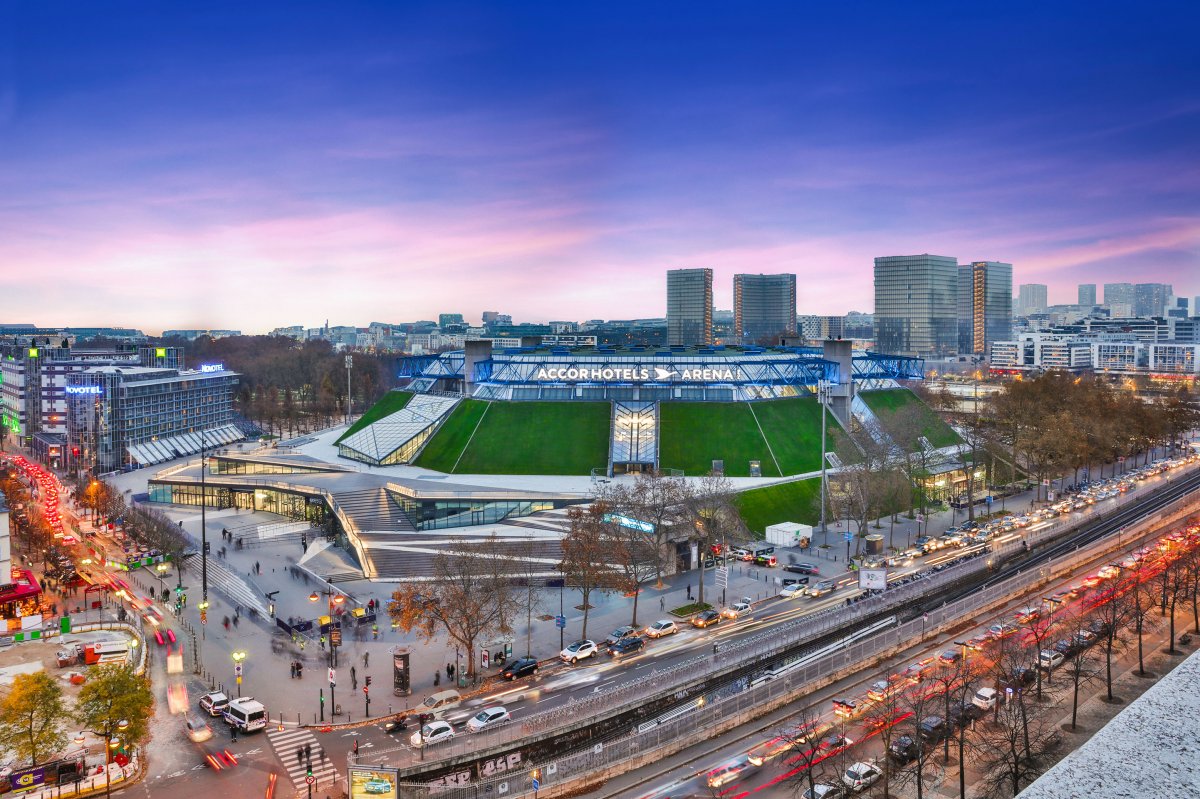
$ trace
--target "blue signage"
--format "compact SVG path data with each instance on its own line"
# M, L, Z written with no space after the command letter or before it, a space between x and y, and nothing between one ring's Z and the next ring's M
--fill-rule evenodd
M608 513L603 516L603 521L607 523L614 523L626 528L640 531L649 534L655 533L655 525L649 522L639 520L619 514Z
M561 615L556 615L555 619L556 627L560 629L564 629L566 625L566 621L565 616Z

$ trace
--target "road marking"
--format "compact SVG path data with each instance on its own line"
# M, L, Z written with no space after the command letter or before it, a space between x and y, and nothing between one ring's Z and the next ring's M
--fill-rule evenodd
M310 729L294 728L281 731L268 729L266 734L274 752L296 789L306 788L307 762L298 762L295 754L297 749L307 746L311 747L312 763L312 772L317 785L331 785L336 779L339 771L326 752L324 759L320 754L323 749Z

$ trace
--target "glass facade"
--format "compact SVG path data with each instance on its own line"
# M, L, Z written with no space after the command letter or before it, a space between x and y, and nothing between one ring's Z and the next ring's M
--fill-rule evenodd
M1012 265L998 262L977 262L959 267L958 282L958 354L986 355L994 342L1008 340L1012 333Z
M200 483L179 484L152 480L148 487L149 501L163 503L198 506L202 504L201 496L205 497L203 504L214 509L234 508L266 511L296 520L306 520L317 526L324 524L327 516L324 499L273 487L234 487L210 484L205 485L203 492Z
M1026 315L1046 312L1048 305L1047 285L1039 284L1021 284L1018 289L1018 314Z
M713 271L709 268L671 270L667 271L667 330L668 344L686 346L712 343Z
M923 255L879 257L875 259L875 333L876 351L883 354L923 357L941 357L956 354L958 342L958 265L955 258L924 254Z
M797 288L795 274L736 274L734 278L734 336L740 343L751 344L781 335L796 335Z
M539 512L551 510L587 501L550 500L448 499L422 500L391 493L404 512L418 529L427 530L451 528L500 522L505 519L526 516Z

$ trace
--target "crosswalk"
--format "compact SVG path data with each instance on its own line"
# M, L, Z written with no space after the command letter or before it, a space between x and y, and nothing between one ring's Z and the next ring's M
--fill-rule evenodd
M298 790L306 786L305 778L307 774L306 760L302 756L298 758L296 752L301 751L307 746L311 748L312 768L316 786L332 786L339 771L326 752L325 758L321 756L322 749L315 735L307 728L286 728L282 730L275 728L268 728L266 732L267 737L293 784Z

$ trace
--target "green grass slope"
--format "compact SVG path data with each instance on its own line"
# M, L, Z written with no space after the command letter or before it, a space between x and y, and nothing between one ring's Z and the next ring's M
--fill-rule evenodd
M349 428L343 435L338 438L336 443L340 443L346 438L378 420L390 415L406 406L413 396L412 392L393 390L386 394L370 408L355 422Z
M760 460L763 476L780 476L765 440L746 403L716 403L664 402L659 404L659 459L661 469L679 469L689 476L703 475L711 471L713 459L723 459L726 476L749 476L749 460Z
M820 469L821 435L821 408L815 398L796 398L753 403L752 408L784 475L800 474ZM830 412L827 416L828 434L827 446L832 450L839 422Z
M736 501L747 527L759 537L764 536L766 526L782 522L796 522L806 524L816 524L819 520L819 510L817 500L820 490L820 478L782 483L739 493Z
M606 467L609 447L611 405L606 402L511 402L477 403L486 407L486 414L472 406L478 402L468 400L446 422L422 452L417 465L442 471L469 474L588 474L593 467Z
M922 421L922 433L936 448L960 443L961 439L950 426L908 389L891 389L878 391L861 392L860 395L865 404L874 412L887 433L893 417L902 408L915 407Z
M472 399L464 399L458 404L421 451L413 465L443 472L451 472L480 420L489 406L489 402Z

